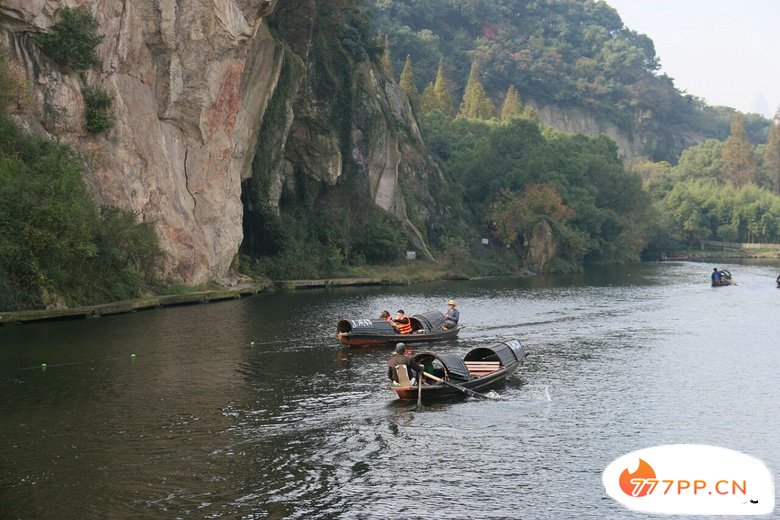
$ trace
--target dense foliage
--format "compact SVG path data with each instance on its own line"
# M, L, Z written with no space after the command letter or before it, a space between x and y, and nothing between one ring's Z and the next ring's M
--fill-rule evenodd
M509 86L516 86L522 99L544 105L579 106L612 120L629 133L641 122L644 132L653 134L654 148L645 152L656 159L674 160L681 149L680 139L673 138L688 133L723 139L729 134L729 124L735 113L734 109L709 107L699 99L682 93L674 87L672 78L658 74L659 62L651 39L626 27L615 10L603 1L581 0L373 0L377 13L377 29L388 37L398 71L407 54L413 60L419 89L433 84L442 58L457 101L463 97L471 63L479 62L482 85L496 106L500 105ZM766 139L766 119L755 115L746 122L747 135L755 143Z
M134 215L112 208L98 209L88 192L81 176L81 163L69 148L27 135L4 113L0 118L0 310L39 308L47 304L85 305L138 296L143 289L153 283L161 256L155 233L149 225L138 224Z
M663 216L663 234L691 247L701 247L709 240L732 242L761 243L780 243L780 198L777 194L780 190L780 162L774 161L774 150L780 145L777 141L779 120L773 123L766 145L751 146L745 138L742 118L736 117L732 125L732 133L725 141L709 140L684 152L677 165L648 165L634 166L635 170L643 173L647 187L656 199Z
M526 118L512 118L504 122L486 122L462 117L451 119L438 112L423 116L422 124L428 143L463 190L467 206L481 224L506 246L521 250L535 222L544 219L553 225L560 252L560 260L570 267L580 266L583 261L600 262L620 262L638 259L646 240L646 222L652 214L651 200L643 189L639 175L625 172L614 142L604 137L595 138L559 133Z

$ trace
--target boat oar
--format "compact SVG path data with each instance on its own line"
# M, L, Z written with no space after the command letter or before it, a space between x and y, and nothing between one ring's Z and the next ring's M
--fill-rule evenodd
M422 372L424 376L436 381L457 389L468 395L472 397L479 397L484 399L488 399L499 400L499 398L474 391L470 389L454 383L445 380L433 375L426 372Z
M421 400L422 394L422 377L418 377L418 390L417 409L418 411L422 410L422 404Z

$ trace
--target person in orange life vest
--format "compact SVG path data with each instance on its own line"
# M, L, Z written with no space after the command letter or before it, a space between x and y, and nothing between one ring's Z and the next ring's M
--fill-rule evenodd
M391 323L398 333L403 334L410 334L412 331L412 327L410 319L406 316L404 310L398 310L396 317Z

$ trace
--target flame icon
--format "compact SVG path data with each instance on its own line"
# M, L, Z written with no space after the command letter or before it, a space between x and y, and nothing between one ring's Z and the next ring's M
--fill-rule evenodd
M629 473L628 469L624 469L619 478L620 488L628 495L634 497L641 497L646 495L652 488L643 485L645 479L655 479L656 475L655 471L647 462L640 458L638 469L633 473ZM633 481L636 479L642 480L638 483Z

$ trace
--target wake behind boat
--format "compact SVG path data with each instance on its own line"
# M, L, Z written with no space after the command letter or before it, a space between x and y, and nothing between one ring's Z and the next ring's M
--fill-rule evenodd
M412 332L408 334L399 334L390 323L382 319L345 319L338 322L336 335L340 343L346 346L393 345L402 342L408 344L439 341L455 339L462 327L458 326L448 329L443 328L445 317L440 311L432 311L421 314L417 314L409 317Z
M452 354L428 352L419 353L412 358L415 363L425 367L425 372L434 376L432 379L423 373L423 385L411 384L405 364L395 367L399 381L390 386L402 400L417 400L419 391L422 400L446 397L463 393L471 395L476 391L486 390L502 381L517 370L528 353L517 339L472 349L462 359Z

